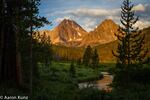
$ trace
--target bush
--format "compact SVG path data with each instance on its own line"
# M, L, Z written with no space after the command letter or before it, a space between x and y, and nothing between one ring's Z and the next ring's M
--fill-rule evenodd
M90 88L85 88L83 89L82 89L78 92L79 96L78 95L78 100L103 100L104 96L105 96L105 92L99 91L98 89Z
M110 100L150 100L150 94L149 96L150 90L150 86L149 85L145 85L134 83L136 84L133 84L129 87L125 89L119 88L113 90L111 94L111 98L113 98Z

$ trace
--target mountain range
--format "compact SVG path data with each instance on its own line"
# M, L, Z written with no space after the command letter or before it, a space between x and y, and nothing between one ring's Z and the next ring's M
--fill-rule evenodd
M93 31L89 32L85 31L81 26L74 21L73 20L65 19L60 23L60 24L53 29L51 30L44 30L40 31L41 34L45 33L50 36L52 43L53 44L57 45L61 45L69 47L80 47L89 45L94 46L101 44L103 44L111 42L116 40L117 39L114 34L115 33L117 32L118 27L119 26L112 21L113 20L107 19L105 20L94 29Z

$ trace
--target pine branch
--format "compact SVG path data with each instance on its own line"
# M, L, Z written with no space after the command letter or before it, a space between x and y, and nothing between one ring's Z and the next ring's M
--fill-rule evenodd
M120 20L122 24L126 27L127 26L127 22L126 24L122 19Z

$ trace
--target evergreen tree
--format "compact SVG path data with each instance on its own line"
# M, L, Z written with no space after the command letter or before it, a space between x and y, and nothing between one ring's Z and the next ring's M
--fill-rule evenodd
M147 58L147 62L150 66L150 57Z
M20 15L22 11L23 1L21 0L2 0L1 3L1 15L2 15L0 19L0 23L2 26L2 28L0 30L0 81L4 83L4 82L11 81L16 85L21 85L22 81L21 83L22 78L21 71L21 56L19 48L19 36L21 32L22 22L22 16L20 16Z
M71 77L74 78L76 77L76 71L75 66L73 60L70 65L70 69L69 72Z
M39 42L41 47L39 52L40 54L40 62L44 64L46 65L44 66L50 66L51 64L51 62L53 58L53 53L52 46L50 38L50 36L46 35L45 31L44 34L43 33L40 37L40 41Z
M92 53L93 55L91 46L87 46L87 48L85 50L83 57L83 63L85 66L89 66L91 64L92 58Z
M98 68L99 64L99 56L97 52L97 49L95 49L93 54L92 57L92 67L94 68Z
M30 59L29 57L30 61L30 93L32 96L32 91L33 85L32 87L33 81L33 66L36 66L33 64L37 64L39 62L35 62L37 61L32 58L34 58L33 55L33 34L35 34L34 30L37 28L41 27L42 25L43 27L43 23L45 23L49 24L49 22L43 17L38 16L39 12L38 6L40 5L40 0L29 0L28 2L27 0L27 4L26 6L28 13L29 11L28 16L29 21L28 25L29 23L29 27L30 31L29 29L30 37L30 44L29 49L30 47L30 54L29 52L30 56L29 55Z
M77 60L77 65L81 65L81 58L80 58L78 59Z
M126 84L127 85L130 81L130 74L132 70L135 70L139 68L139 66L141 66L143 61L144 61L147 51L148 50L144 50L143 46L144 42L144 35L137 29L139 28L134 28L133 25L138 21L138 17L135 17L134 14L133 10L132 10L134 5L132 4L130 0L124 0L123 5L121 7L122 11L121 12L121 22L123 26L124 27L119 27L119 32L115 34L117 37L119 41L118 45L118 49L117 52L113 52L113 53L117 58L116 73L115 77L114 82L116 82L120 83L120 85Z

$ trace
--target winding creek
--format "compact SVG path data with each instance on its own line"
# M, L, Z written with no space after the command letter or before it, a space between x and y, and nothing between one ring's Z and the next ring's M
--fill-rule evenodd
M93 87L100 89L101 90L110 91L113 89L108 85L111 84L113 80L113 76L111 75L107 72L102 72L102 73L104 77L100 80L99 80L92 82L88 82L80 83L78 84L79 88Z

